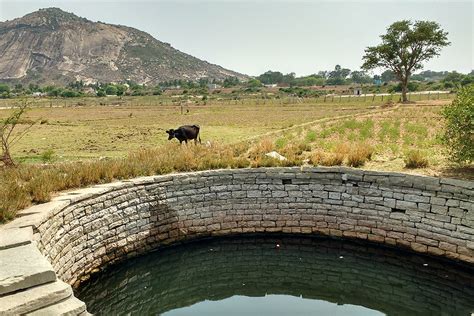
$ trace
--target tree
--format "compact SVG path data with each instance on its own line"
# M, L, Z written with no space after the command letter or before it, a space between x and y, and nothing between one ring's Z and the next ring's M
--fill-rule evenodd
M474 85L470 85L460 89L455 100L443 110L443 115L446 121L446 130L443 139L450 149L450 154L454 160L461 163L474 161Z
M407 95L407 87L409 79L413 72L423 68L422 62L439 55L442 48L451 44L447 40L447 32L443 31L438 23L430 21L417 21L413 23L407 20L403 20L394 23L388 27L386 34L381 35L382 43L377 46L367 47L363 58L364 62L361 68L368 70L380 67L392 70L402 85L402 102L408 102Z
M239 79L236 77L228 77L224 79L223 84L224 88L227 88L235 86L239 84Z
M350 69L344 68L343 69L340 65L336 65L334 71L329 72L328 80L325 82L329 85L342 85L346 83L346 77L351 73Z
M117 85L116 86L117 92L117 96L121 96L124 95L124 94L127 89L128 88L124 85L119 85L121 84Z
M446 88L460 88L461 86L465 86L470 84L474 82L474 75L469 74L467 75L462 74L455 71L452 72L448 74L447 74L445 78L443 78L442 82Z
M355 71L351 72L351 78L352 82L360 84L365 84L372 83L373 80L366 72L362 71Z
M26 123L26 127L20 131L16 133L13 132L18 125L23 123L21 119L22 115L24 114L28 107L28 103L24 102L19 105L19 106L11 115L4 119L0 121L0 130L1 152L0 161L7 167L14 167L15 165L10 152L11 146L24 136L28 131L35 123L34 121Z
M257 88L262 86L262 84L259 80L255 79L250 79L250 80L246 82L246 87L251 88Z
M102 89L97 90L97 93L96 93L98 97L104 97L106 96L106 92Z
M382 73L380 78L383 82L387 83L396 79L396 77L393 71L391 70L387 70Z
M0 94L5 93L9 93L10 91L10 87L8 85L4 84L0 84Z
M109 95L117 95L117 87L113 85L108 85L105 90L106 94Z

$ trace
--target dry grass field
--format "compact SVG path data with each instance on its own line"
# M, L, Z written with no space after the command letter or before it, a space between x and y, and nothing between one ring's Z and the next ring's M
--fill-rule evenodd
M168 140L165 130L187 124L197 124L201 126L201 137L204 142L231 144L267 133L323 118L356 114L373 110L371 104L357 103L340 105L336 104L309 103L299 104L282 104L269 102L265 104L219 104L186 106L182 115L180 106L150 105L99 106L91 105L68 107L32 107L23 118L27 121L39 121L28 134L12 149L14 156L22 161L39 161L46 153L51 154L56 161L74 160L88 158L111 157L124 157L131 151L163 145ZM0 118L7 115L12 110L0 110Z
M470 179L474 178L473 168L462 169L451 163L440 140L444 124L440 111L451 100L427 100L408 105L388 104L358 100L328 103L315 98L292 104L289 100L234 102L230 101L186 106L182 115L180 105L129 104L120 106L87 104L71 107L32 107L24 117L25 122L39 122L12 149L13 157L22 163L16 168L0 170L0 222L13 218L18 210L31 204L48 201L55 192L110 181L145 175L220 168L238 168L268 166L330 165L345 165L355 167ZM165 130L184 124L201 124L203 145L180 146L175 139L169 143ZM264 155L274 149L288 159L282 162ZM8 115L11 110L3 109L0 113L0 118Z

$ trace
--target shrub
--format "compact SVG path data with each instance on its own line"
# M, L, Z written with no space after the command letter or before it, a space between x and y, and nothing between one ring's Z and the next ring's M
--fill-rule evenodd
M345 154L344 154L340 152L329 152L331 153L324 152L320 150L315 150L317 151L312 152L309 159L310 163L314 165L331 166L342 165L342 164L344 160Z
M109 95L117 95L118 90L116 86L112 85L108 85L105 90L106 94Z
M321 161L320 164L324 166L333 166L342 165L342 164L344 160L344 156L342 153L334 152L335 153L330 153L325 155Z
M53 160L54 156L54 150L50 149L47 150L41 153L40 158L42 162L51 162Z
M313 165L320 165L323 159L324 159L325 153L319 149L311 153L309 159L309 163Z
M279 138L275 141L275 146L277 149L281 149L281 148L285 147L288 142L287 138L281 137Z
M407 168L413 169L416 168L423 168L428 167L429 163L427 159L423 154L423 153L418 150L412 150L408 152L407 153L404 160L406 169Z
M17 211L26 207L30 204L30 199L26 191L13 179L8 179L11 180L4 183L0 179L0 223L13 219L15 216Z
M317 136L316 132L311 130L309 131L308 132L306 136L306 140L309 142L314 142L316 140Z
M80 95L78 92L71 90L65 90L63 91L62 91L60 95L61 95L61 97L67 98L71 98L76 97Z
M446 121L446 129L443 140L448 147L451 157L457 162L461 163L474 161L474 84L460 89L454 101L443 110L443 115Z
M371 159L373 154L374 150L370 145L364 144L356 144L358 145L353 145L347 155L347 165L354 167L358 167L364 165L367 161Z

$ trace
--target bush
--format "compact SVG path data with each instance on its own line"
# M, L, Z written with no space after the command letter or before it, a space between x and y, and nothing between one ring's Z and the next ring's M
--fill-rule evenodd
M344 160L344 153L336 151L337 152L327 153L320 150L316 150L315 152L312 152L309 161L312 165L333 166L342 165L342 164Z
M352 167L359 167L364 165L367 161L371 159L374 151L374 149L370 146L366 144L360 144L356 145L353 145L347 155L347 165L348 165Z
M423 168L428 167L429 163L427 159L423 154L423 153L418 150L410 150L406 155L404 160L406 169L407 168L413 169L416 168Z
M54 156L54 150L50 149L47 150L41 153L40 157L41 161L46 163L47 162L51 162L53 160Z
M60 97L69 98L76 97L80 95L78 92L71 90L66 90L62 91L60 95L62 96Z
M105 91L107 95L117 95L118 90L116 86L112 85L109 85L107 86Z
M469 85L459 90L459 91L455 100L443 110L443 115L446 121L446 130L443 139L444 143L448 146L451 157L457 162L462 163L474 161L474 85Z

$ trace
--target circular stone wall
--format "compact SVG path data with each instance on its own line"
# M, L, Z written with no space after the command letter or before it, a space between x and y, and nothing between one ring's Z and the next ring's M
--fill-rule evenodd
M442 256L474 264L474 182L382 172L366 171L341 167L331 168L298 168L218 170L147 177L98 186L63 195L47 205L36 226L39 250L47 257L62 280L76 285L105 265L169 244L202 237L252 233L286 233L313 234L362 239L411 249L418 252Z

